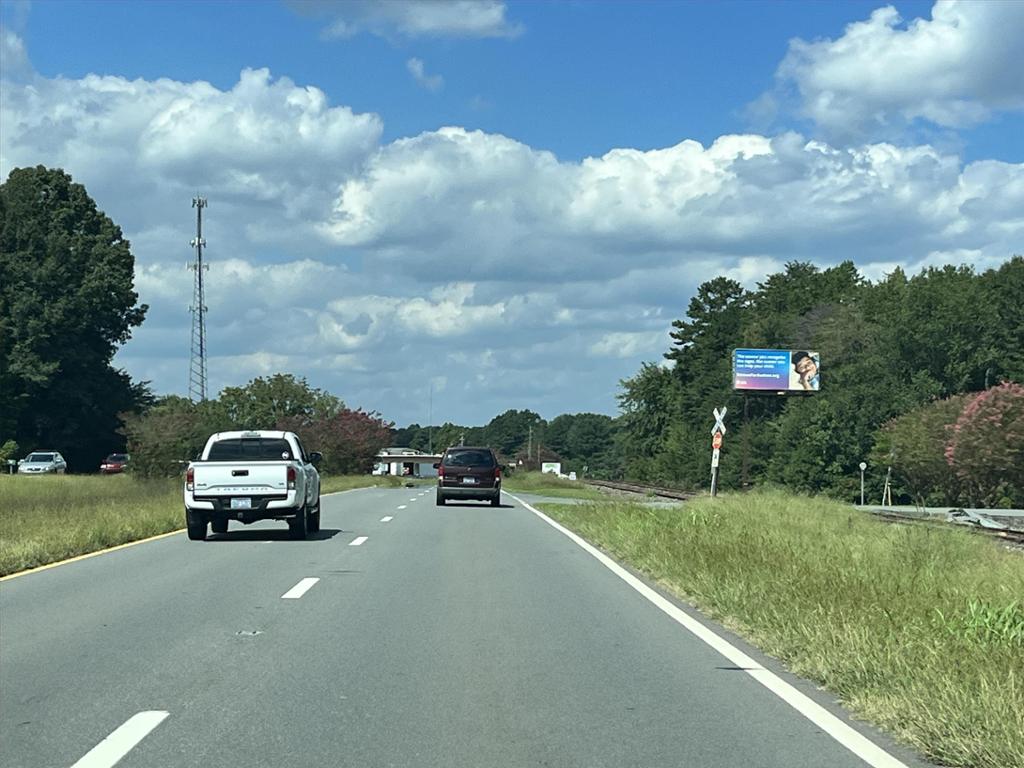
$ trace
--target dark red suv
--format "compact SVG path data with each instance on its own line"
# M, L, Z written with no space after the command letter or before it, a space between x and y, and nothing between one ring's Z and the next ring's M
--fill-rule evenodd
M434 465L438 472L438 482L436 496L436 505L444 505L448 499L466 499L489 500L492 506L500 506L501 468L492 449L485 447L468 447L461 446L449 448L444 452L441 462Z

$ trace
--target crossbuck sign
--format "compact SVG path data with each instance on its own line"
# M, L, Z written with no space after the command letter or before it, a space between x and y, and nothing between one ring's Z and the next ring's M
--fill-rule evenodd
M717 431L724 435L727 431L724 423L724 419L727 412L727 407L723 407L720 413L717 408L713 409L713 414L716 422L714 427L712 428L711 433L713 436Z

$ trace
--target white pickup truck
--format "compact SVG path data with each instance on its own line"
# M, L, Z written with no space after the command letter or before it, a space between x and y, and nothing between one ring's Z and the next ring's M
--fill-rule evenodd
M321 461L321 454L314 452L307 454L297 436L291 432L260 430L215 433L209 438L198 460L190 463L186 472L184 502L188 539L201 540L206 539L208 523L215 533L226 533L230 519L249 524L264 519L287 520L292 538L303 539L320 529L320 480L316 465Z

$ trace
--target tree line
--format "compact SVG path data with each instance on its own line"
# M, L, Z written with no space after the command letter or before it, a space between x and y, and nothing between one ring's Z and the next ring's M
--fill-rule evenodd
M1024 497L1020 469L1024 464L1024 406L1020 384L1024 379L1024 259L1017 255L998 267L979 274L969 266L929 267L910 277L899 267L875 283L864 278L850 261L822 270L809 263L792 262L750 290L723 276L701 284L684 317L672 323L672 344L662 365L648 363L622 384L619 434L624 476L697 488L708 485L712 407L728 406L727 433L721 466L723 488L772 483L807 492L821 492L852 500L859 495L859 462L867 462L870 497L879 500L886 473L891 475L899 497L937 503L1023 505ZM808 349L821 353L821 391L798 396L744 394L732 389L732 352L735 348Z

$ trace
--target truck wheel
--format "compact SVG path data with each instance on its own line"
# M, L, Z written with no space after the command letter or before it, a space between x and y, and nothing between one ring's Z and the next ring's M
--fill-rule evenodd
M211 528L214 533L220 534L227 533L229 521L225 518L211 520Z
M308 518L307 507L301 507L293 520L289 520L289 528L290 538L298 540L303 540L307 538L308 532L308 526L309 520Z
M314 512L309 515L308 529L310 533L316 533L320 531L321 509L321 501L318 495L318 500Z
M207 522L201 514L190 510L186 510L186 525L188 538L191 540L205 540L207 533Z
M445 498L439 489L436 493L436 505L440 506L444 506L446 502Z

